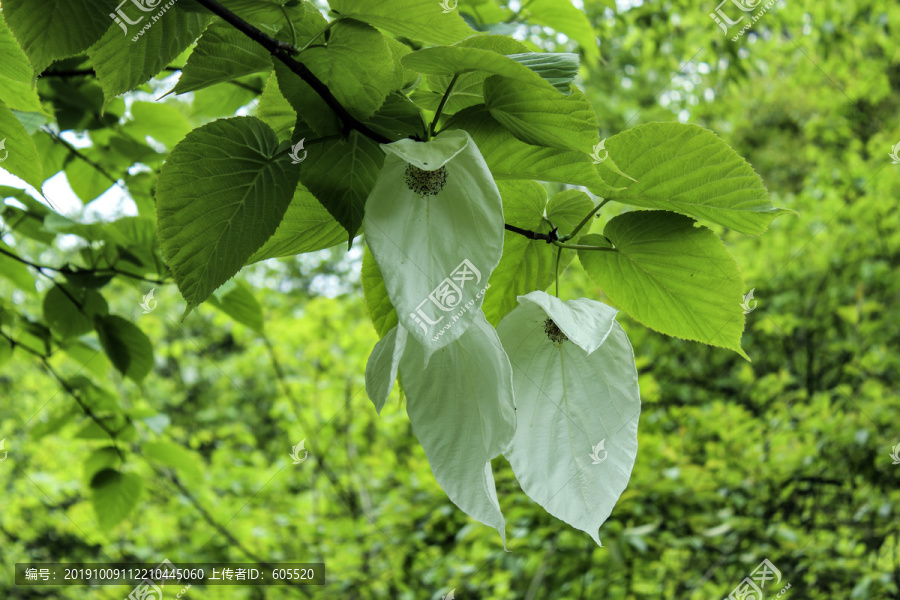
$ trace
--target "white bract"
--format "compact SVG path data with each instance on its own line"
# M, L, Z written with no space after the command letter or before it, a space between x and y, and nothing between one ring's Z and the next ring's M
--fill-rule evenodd
M461 337L434 353L426 365L424 349L414 339L408 339L400 365L404 389L408 396L407 409L415 434L425 451L435 477L450 499L461 509L475 519L498 530L505 544L505 521L499 506L490 460L507 450L515 432L516 420L511 366L494 329L487 321L482 312L478 310L472 325Z
M598 531L627 485L637 452L637 430L640 411L640 398L633 350L623 329L614 320L615 310L599 302L583 299L563 302L540 291L518 297L521 305L504 318L497 330L513 368L518 423L514 440L509 450L505 453L523 490L551 514L590 535L601 546ZM601 461L596 458L598 445L605 440L603 448L609 455Z
M407 330L399 325L393 328L377 343L372 352L366 366L366 390L379 415L392 389L397 376L400 360L405 350L407 339Z
M433 352L461 337L480 310L488 281L502 254L504 222L500 193L482 156L466 131L450 131L427 143L406 139L382 146L387 155L383 168L366 204L364 226L367 242L382 274L390 301L396 309L399 321L424 349L425 361Z

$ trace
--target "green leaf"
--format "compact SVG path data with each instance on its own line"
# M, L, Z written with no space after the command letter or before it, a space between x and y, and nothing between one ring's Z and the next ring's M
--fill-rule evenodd
M144 488L143 480L135 473L125 473L109 468L105 468L94 475L91 481L91 500L96 516L101 528L108 530L122 521L136 508Z
M83 477L86 482L90 482L99 471L106 469L112 469L120 464L121 459L115 447L113 446L107 446L93 451L83 463Z
M144 18L140 26L152 25L138 37L139 26L131 26L127 35L118 27L111 27L103 37L88 49L88 55L103 89L106 105L118 95L131 90L146 82L162 71L198 38L213 16L183 11L176 5L168 9L155 23L150 20L155 14ZM132 18L137 19L136 13Z
M248 260L248 264L271 258L291 256L332 247L347 240L347 232L301 183L296 189L286 213L274 235Z
M217 288L236 273L276 230L289 205L298 177L297 171L270 128L254 117L238 117L213 122L194 130L174 148L160 172L157 190L157 206L161 251L189 308L199 305Z
M308 146L308 156L301 165L300 174L301 182L342 226L347 232L351 241L356 236L362 223L366 200L372 190L384 161L384 154L378 144L356 131L352 131L346 139L332 139L317 142Z
M187 117L178 109L178 105L174 103L148 102L134 101L130 107L132 119L122 128L142 141L148 136L161 143L168 149L172 149L193 129L193 125Z
M640 410L640 399L637 374L632 347L623 329L614 320L615 310L598 302L585 299L563 302L542 292L535 292L523 298L522 305L504 318L498 329L500 339L512 365L518 424L512 445L506 454L516 477L526 494L556 517L587 533L601 546L598 530L627 486L637 453L637 433ZM548 317L568 334L580 334L594 351L588 351L571 340L551 341L544 327Z
M260 334L264 334L264 322L262 306L247 285L240 281L232 279L220 288L209 297L209 303L231 317L236 321L250 328Z
M744 319L740 305L744 286L737 263L717 236L707 228L695 225L694 219L663 211L634 211L615 217L606 226L603 236L593 234L581 237L578 244L608 247L607 238L612 242L616 251L597 251L579 250L579 258L586 271L616 305L650 328L665 334L733 350L749 360L740 345Z
M94 316L94 325L102 347L112 363L123 375L137 383L141 382L151 371L154 365L153 348L149 338L134 324L120 317L112 315Z
M374 258L371 253L370 249L365 247L361 273L361 283L363 288L364 296L369 316L379 337L383 337L393 328L399 324L396 311L390 301L382 275Z
M223 21L216 21L204 31L187 61L177 84L172 91L176 94L192 91L230 80L253 73L272 70L272 56L259 44L248 37L233 26Z
M400 362L404 390L408 396L407 409L413 429L426 454L436 479L452 501L468 515L498 530L505 544L505 522L499 506L490 461L506 451L516 431L516 416L510 363L502 349L498 336L479 309L472 324L463 335L426 359L424 348L411 338L407 340L406 350Z
M456 131L442 134L429 143L403 140L382 146L389 155L367 202L364 228L367 242L383 276L391 302L396 308L400 322L423 347L428 355L461 336L480 310L487 281L501 258L504 223L500 194L476 146L465 132Z
M0 140L0 167L17 176L42 193L42 187L43 177L40 157L33 140L16 117L8 107L0 102L0 135L4 136Z
M570 84L578 73L580 62L579 55L570 53L543 53L530 52L526 53L509 54L506 56L526 66L546 80L558 90L566 94L570 93L571 88Z
M357 19L400 36L430 44L449 44L476 34L465 22L457 11L443 13L440 1L434 0L394 0L387 2L380 0L330 0L331 8L342 16Z
M93 289L55 286L46 293L43 302L43 312L45 321L51 329L63 338L77 337L93 330L93 317L99 315L107 315L109 311L108 304L101 294ZM80 304L80 308L71 301L70 296Z
M16 288L30 295L36 295L35 284L34 278L26 265L4 254L0 253L0 277L3 277L12 282ZM0 240L0 250L19 255L7 245Z
M607 196L622 202L648 208L659 208L714 222L747 234L762 234L777 216L794 211L772 207L764 183L748 163L712 132L695 125L672 123L650 123L633 128L606 140L605 147L618 166L638 183L611 172L605 176L612 185L628 188Z
M519 139L530 144L564 149L579 150L592 147L597 138L597 119L591 104L579 90L568 96L560 95L557 90L522 84L515 80L500 76L491 76L484 81L485 104L493 117Z
M406 329L398 325L389 331L375 346L368 360L365 373L367 393L375 406L379 415L392 389L398 373L400 360L404 353L408 337Z
M558 265L561 274L574 259L575 251L562 249L540 240L531 240L517 233L505 231L503 255L490 280L491 287L486 293L483 309L489 322L496 324L518 305L517 296L536 290L544 290L554 282L557 265L557 254L562 251ZM535 181L502 181L497 183L503 200L505 223L524 229L544 233L551 229L543 218L545 209L549 220L558 226L566 222L573 212L579 214L576 224L588 212L592 203L585 193L575 190L571 190L555 195L548 204L544 187Z
M93 165L80 158L75 158L67 164L64 171L69 185L84 205L96 199L112 187L114 183L94 166L104 154L92 148L87 148L80 151L82 155L93 163Z
M86 49L99 39L109 29L115 29L121 36L121 31L114 24L109 15L116 10L116 0L4 0L3 5L3 16L37 73L41 73L54 61L76 55Z
M378 109L392 90L394 81L394 65L393 56L384 35L368 25L349 20L340 22L331 28L327 46L313 46L297 56L298 60L308 67L329 89L338 101L357 119L364 120L372 116ZM289 88L282 88L290 101ZM298 113L303 117L303 113L298 108Z
M429 75L451 77L455 75L479 71L507 77L521 83L531 84L555 93L561 97L565 97L537 73L520 62L491 50L459 45L450 47L437 47L422 49L404 56L400 61L405 68Z
M527 14L525 19L530 23L546 26L566 35L578 42L585 54L591 63L596 63L600 58L598 46L591 23L584 11L574 6L570 0L532 0L524 5Z
M25 53L19 46L3 18L0 18L0 56L4 57L0 65L0 101L13 109L25 111L41 111L40 99L34 87L35 72Z
M462 129L469 133L480 149L495 179L534 179L542 181L565 183L584 186L596 195L606 197L613 190L598 173L589 155L582 152L535 146L521 141L496 121L482 105L467 109L453 116L447 125L447 129Z
M176 468L181 474L191 481L203 480L202 460L193 452L175 443L165 441L144 443L141 448L143 455L150 459L165 465Z
M342 130L340 121L324 100L307 84L280 61L276 61L274 71L277 77L278 87L298 116L310 129L318 137L336 134Z
M388 138L396 139L411 138L425 138L426 125L421 112L414 102L400 93L391 93L381 107L366 123L372 129Z
M280 140L290 139L290 133L297 120L297 114L291 105L280 91L276 74L271 72L258 104L257 117L272 128Z
M0 338L0 366L2 366L8 362L12 358L14 349L11 342L10 342L5 338Z

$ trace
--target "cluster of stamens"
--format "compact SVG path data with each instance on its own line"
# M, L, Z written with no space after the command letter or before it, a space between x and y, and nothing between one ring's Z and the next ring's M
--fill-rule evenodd
M429 171L421 169L411 164L409 164L405 172L405 180L409 189L421 196L437 195L445 186L447 179L447 167L443 166L433 171Z
M561 344L563 342L568 341L568 337L563 333L551 318L547 318L544 322L544 330L549 340L557 344Z

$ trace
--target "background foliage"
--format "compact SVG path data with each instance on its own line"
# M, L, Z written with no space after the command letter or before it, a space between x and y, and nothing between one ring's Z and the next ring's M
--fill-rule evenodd
M182 322L183 303L174 286L118 276L103 291L110 312L133 320L146 335L155 359L124 379L102 354L95 335L71 342L45 364L20 347L11 353L0 341L0 432L10 456L0 466L3 597L121 598L128 589L17 588L11 584L13 563L29 561L143 561L305 560L327 563L329 587L308 589L310 597L439 598L453 588L457 598L702 598L726 596L763 558L769 558L793 586L785 597L899 598L900 594L900 467L891 464L890 448L899 443L900 233L900 168L887 155L900 138L900 7L880 0L848 3L780 1L738 42L730 42L707 16L714 5L650 1L611 12L604 3L587 1L584 8L599 42L599 57L585 56L581 82L600 119L601 138L652 121L688 121L715 131L759 171L776 204L801 213L778 218L762 238L719 229L759 304L748 317L742 345L752 364L730 352L663 337L619 314L637 355L644 409L639 428L640 450L629 487L600 532L604 549L545 513L521 493L504 459L493 462L512 551L504 554L495 533L456 510L434 480L396 390L379 418L364 393L363 372L376 335L368 319L359 281L361 251L336 247L310 256L257 263ZM261 74L155 102L176 80L156 81L105 106L103 91L82 59L48 65L36 88L53 115L33 111L32 130L52 118L75 138L36 133L44 177L63 172L44 189L77 224L52 216L10 179L2 215L3 242L42 265L84 265L85 250L115 238L122 249L116 267L131 273L150 274L159 248L147 253L140 222L99 225L129 215L154 215L150 191L165 154L193 127L218 117L269 111ZM118 461L107 440L53 376L76 379L89 405L122 426L126 414L138 427L124 435L130 469L145 487L135 511L110 530L97 521L86 486L95 472ZM36 321L66 307L66 295L50 294L49 279L0 257L0 320L15 311L34 321L17 329L35 349L79 322L67 317L47 332ZM577 47L545 24L581 41L585 34L566 22L521 24L514 17L499 29L555 52ZM285 588L191 588L194 598L277 598L305 595ZM491 0L460 1L473 26L510 18ZM607 299L585 275L562 280L560 296ZM303 438L311 455L305 463L292 466L288 451ZM153 287L158 307L144 315L139 303ZM612 204L592 226L595 233L618 211ZM85 206L65 204L67 184ZM86 277L70 271L54 278Z

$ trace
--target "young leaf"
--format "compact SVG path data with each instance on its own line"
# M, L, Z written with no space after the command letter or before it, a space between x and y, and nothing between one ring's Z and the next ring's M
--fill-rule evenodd
M565 303L536 291L501 322L498 333L512 365L518 424L512 445L505 454L523 490L551 514L590 535L601 546L598 530L627 486L637 453L637 432L640 410L640 397L633 351L624 330L614 320L615 311L601 303L585 299ZM581 333L591 347L600 346L590 354L572 340L552 341L545 328L548 316L557 324L566 323L566 333Z
M413 429L427 456L435 477L450 499L467 514L485 524L497 528L505 544L505 522L499 506L490 461L507 449L516 429L516 415L512 389L512 374L510 364L495 331L478 310L473 323L461 337L434 353L426 363L425 349L410 337L400 365L404 389L408 396L407 409Z
M643 207L664 209L720 224L746 234L756 235L763 233L777 216L794 211L772 207L761 179L747 162L712 132L695 125L674 123L652 123L638 126L607 139L605 147L618 166L638 183L611 172L605 175L612 186L622 186L622 190L605 195L621 202Z
M12 109L16 110L37 112L41 110L40 99L34 87L34 70L27 56L19 46L3 18L0 18L0 56L4 57L0 65L0 101Z
M109 15L115 11L117 0L4 0L3 5L3 17L28 57L36 72L41 73L54 61L76 55L86 49L99 39L114 23ZM118 27L113 27L121 34Z
M106 105L118 95L131 90L146 82L159 73L196 40L211 19L211 15L183 11L176 5L167 10L156 22L150 21L151 28L143 30L134 25L127 35L117 26L111 27L102 38L88 49L88 55L103 89ZM146 17L141 23L145 26L149 23ZM144 32L138 37L139 30Z
M161 251L189 308L199 305L219 286L233 276L274 233L287 209L297 183L298 172L285 151L279 149L278 139L269 127L254 117L239 117L212 122L193 131L173 149L161 170L157 190L157 205Z
M367 393L375 406L379 415L397 377L400 360L404 353L407 342L407 330L398 324L382 338L375 346L368 360L365 373Z
M128 516L136 507L143 491L144 485L140 477L134 473L123 473L111 468L105 468L94 475L91 481L91 500L96 516L101 528L108 530L115 526Z
M229 24L218 20L204 31L187 60L178 83L172 91L176 94L180 94L238 78L253 73L272 70L272 56L260 45Z
M507 54L507 57L519 62L535 72L561 92L568 95L571 90L570 84L577 75L580 64L579 55L571 53L545 53L530 52L526 53Z
M597 120L593 107L581 91L574 87L575 92L568 96L561 95L557 90L522 84L515 80L500 76L493 76L486 79L484 85L485 104L493 117L522 141L535 145L575 150L582 150L592 145L597 137Z
M695 226L694 219L663 211L634 211L615 217L606 226L603 236L594 234L583 236L578 244L608 247L607 237L612 243L616 251L579 250L579 258L586 271L616 305L650 328L665 334L733 350L748 360L740 345L744 319L740 306L744 287L738 266L718 236L705 227Z
M400 322L426 350L426 356L461 336L480 310L487 281L501 257L504 222L500 194L476 146L464 131L448 132L427 143L404 140L382 146L389 155L367 203L364 227L367 242L381 270L391 302L396 308Z
M589 155L582 152L535 146L519 140L493 118L483 105L464 110L451 117L446 129L462 129L470 134L482 153L495 179L532 179L586 186L595 195L606 197L614 190L600 176Z
M41 161L33 140L16 117L8 107L0 102L0 136L0 158L4 158L0 166L12 174L17 176L41 192L43 179Z
M477 33L466 24L457 11L442 13L441 4L438 0L394 0L387 2L380 0L330 0L331 8L344 17L348 17L363 21L397 35L430 44L449 44Z
M405 68L432 76L440 76L451 77L455 75L479 71L503 76L521 83L530 84L553 92L562 97L563 95L537 73L520 62L491 50L461 44L455 46L426 48L406 55L400 60Z
M280 140L290 139L290 133L297 120L297 115L294 109L281 92L278 83L276 72L271 72L263 92L259 99L258 107L256 115L259 119L271 127Z
M248 260L247 264L253 263L270 258L292 256L303 253L311 252L335 246L347 240L347 232L301 183L296 189L286 213L274 235Z
M94 319L94 326L103 349L119 373L139 384L150 372L154 366L153 347L148 337L134 324L120 317L112 315L96 315Z

